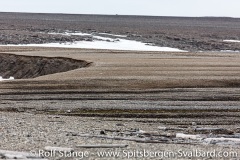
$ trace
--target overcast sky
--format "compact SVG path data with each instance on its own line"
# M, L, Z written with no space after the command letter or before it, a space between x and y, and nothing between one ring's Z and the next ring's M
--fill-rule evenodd
M217 16L236 17L240 17L240 0L0 0L0 11L7 12L30 12L53 13L68 13L91 14L108 14L131 15L145 15L168 16Z

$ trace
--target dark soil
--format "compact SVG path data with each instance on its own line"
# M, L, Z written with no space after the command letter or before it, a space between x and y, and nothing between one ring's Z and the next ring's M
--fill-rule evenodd
M170 17L125 16L85 15L48 14L38 14L16 13L0 13L0 44L27 44L31 43L66 42L85 40L92 40L87 37L81 36L48 35L49 32L63 32L67 31L72 32L79 31L91 33L94 32L104 32L108 33L128 35L127 39L131 39L149 43L153 43L158 46L172 47L190 51L209 51L232 50L240 51L240 43L231 43L223 42L223 40L228 39L240 40L240 19L236 18L214 18L210 17L198 18Z
M28 56L24 56L5 54L0 54L0 75L5 78L10 78L8 77L12 76L16 79L21 79L34 78L40 76L51 74L73 70L78 68L87 67L90 63L80 60L73 60L75 59L57 57L52 58L46 57Z

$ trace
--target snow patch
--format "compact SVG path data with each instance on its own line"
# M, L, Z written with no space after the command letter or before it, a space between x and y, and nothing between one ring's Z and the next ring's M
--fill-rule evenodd
M106 33L97 33L100 35L108 35L116 37L122 37L123 38L128 36L126 35L118 35Z
M7 46L23 46L44 47L51 47L68 48L72 48L93 49L100 49L115 50L119 50L140 51L158 51L177 52L186 52L186 51L175 48L165 47L154 46L154 44L150 44L144 43L138 41L130 40L119 38L112 38L99 36L99 34L109 35L117 37L126 37L123 35L117 35L105 33L91 33L93 34L78 32L70 33L72 32L56 33L52 33L52 32L48 34L57 34L71 36L71 35L84 36L91 36L93 39L93 41L80 41L61 43L56 43L36 44L27 44L11 45L7 45ZM6 45L1 45L0 46L6 46ZM93 35L96 34L98 35Z
M3 76L0 76L0 81L1 81L14 80L14 77L10 77L9 79L5 79L1 77Z
M111 40L110 42L106 41L91 41L93 42L85 41L78 41L71 43L72 42L62 43L56 43L36 44L30 44L10 45L6 45L9 46L23 46L42 47L49 47L68 48L73 48L92 49L101 49L116 50L120 50L139 51L159 51L178 52L186 52L186 51L174 48L166 47L151 46L144 43L138 42L137 41L125 40L121 39L121 40L113 42ZM0 45L3 46L5 45Z
M226 42L239 43L240 43L240 40L224 40L222 41Z
M47 34L58 35L73 36L71 35L80 36L92 36L92 34L79 32L73 32L75 33L68 32L60 33L50 32Z
M120 41L118 40L120 39L116 39L104 37L98 36L93 36L94 39L107 41L110 42Z
M239 53L240 51L228 50L222 50L219 52L232 53Z

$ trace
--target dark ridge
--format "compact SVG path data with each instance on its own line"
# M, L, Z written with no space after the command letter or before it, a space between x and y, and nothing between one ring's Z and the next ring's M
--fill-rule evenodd
M24 79L33 78L45 75L68 71L89 66L91 63L88 62L83 60L77 60L69 58L57 57L50 57L28 56L19 55L7 54L1 54L0 52L0 75L4 78L8 78L12 76L16 79Z

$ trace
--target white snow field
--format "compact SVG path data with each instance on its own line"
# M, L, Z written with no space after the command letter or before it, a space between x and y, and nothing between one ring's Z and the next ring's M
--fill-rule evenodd
M113 38L105 37L94 35L95 33L90 34L88 33L74 32L76 33L63 32L65 33L48 33L51 34L56 34L65 35L72 36L70 35L83 36L91 36L93 39L93 41L76 41L72 43L71 42L63 43L56 43L36 44L27 44L11 45L7 45L7 46L26 46L47 47L53 47L72 48L93 49L100 49L115 50L119 50L140 51L158 51L179 52L186 52L186 51L175 48L165 47L154 46L151 44L144 43L132 40L123 39L119 38ZM112 34L98 33L104 35L109 35L117 37L125 37L125 35L114 35ZM6 45L1 45L0 46L6 46Z

